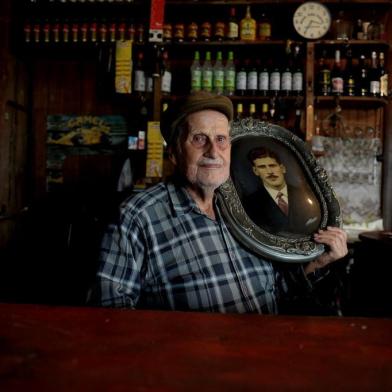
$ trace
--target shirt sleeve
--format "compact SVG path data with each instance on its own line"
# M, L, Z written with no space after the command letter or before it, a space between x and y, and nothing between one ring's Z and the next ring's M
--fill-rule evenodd
M320 282L330 273L328 267L319 269L312 273L306 275L304 269L304 264L277 263L276 270L276 280L278 284L278 291L279 313L291 313L298 309L299 304L307 304L318 299L315 298L315 290Z
M100 265L97 274L97 281L92 297L94 303L101 306L127 308L135 308L140 296L141 288L141 273L145 252L145 243L143 233L137 221L134 217L129 217L130 214L123 213L120 217L119 223L115 225L110 225L104 236L101 247L100 258Z

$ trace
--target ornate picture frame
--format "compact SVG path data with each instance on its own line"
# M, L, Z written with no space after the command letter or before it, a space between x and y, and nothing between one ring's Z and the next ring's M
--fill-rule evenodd
M291 132L280 126L248 118L232 123L232 152L230 177L218 190L218 202L230 230L235 237L253 252L272 260L297 263L312 261L324 252L324 246L313 241L313 233L328 226L341 226L342 222L339 204L324 169L318 165L317 161L304 142ZM285 183L281 193L276 190L278 182ZM279 198L283 198L283 207L280 202Z

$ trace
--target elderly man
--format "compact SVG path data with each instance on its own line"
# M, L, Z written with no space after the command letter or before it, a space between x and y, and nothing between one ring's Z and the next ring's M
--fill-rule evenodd
M188 97L178 112L171 118L170 126L163 126L164 136L170 148L170 158L175 166L175 176L169 181L160 183L125 201L121 206L120 217L116 225L112 225L103 240L96 295L100 304L104 306L226 312L237 312L278 313L278 299L296 290L311 289L313 276L316 270L344 256L347 252L345 232L335 227L315 234L315 240L328 246L328 251L317 260L304 266L298 265L286 276L281 273L274 263L250 252L231 235L215 202L215 190L229 177L231 143L230 138L230 123L233 117L233 106L228 98L201 92Z

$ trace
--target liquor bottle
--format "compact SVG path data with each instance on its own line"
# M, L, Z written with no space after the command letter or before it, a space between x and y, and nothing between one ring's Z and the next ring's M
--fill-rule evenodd
M116 41L117 31L117 26L115 22L116 21L112 21L109 25L109 39L112 43Z
M179 23L181 22L174 24L174 40L177 42L183 42L185 37L185 27L184 23Z
M230 10L230 15L228 23L227 35L227 39L230 40L238 40L239 38L239 29L238 22L236 16L236 11L235 7L231 7Z
M300 48L297 44L294 49L293 69L292 78L292 91L293 95L302 95L303 93L303 78L304 80L303 73L302 62L300 56Z
M126 25L125 21L121 21L118 26L118 30L119 38L120 41L124 41L125 39L126 29Z
M42 40L46 43L49 43L50 41L50 34L51 26L48 19L45 19L45 21L42 28L44 39Z
M269 122L270 119L269 114L269 110L268 103L264 103L263 102L262 107L261 121Z
M356 74L355 70L353 66L352 57L352 53L351 49L348 49L346 53L346 59L347 59L345 72L344 83L344 94L348 96L355 96L356 94Z
M256 111L256 104L254 103L250 103L249 110L249 116L254 119L258 119Z
M385 68L385 62L384 53L380 51L379 56L379 63L380 83L380 96L385 97L389 96L388 95L388 74Z
M171 42L173 38L173 29L172 24L168 23L164 23L163 28L163 41L166 42Z
M380 38L381 32L381 28L380 23L381 22L377 21L375 12L373 9L372 18L369 25L368 24L367 33L367 39L370 40L379 40Z
M144 68L144 55L142 51L140 51L137 55L137 60L135 65L134 76L134 90L137 95L142 95L145 93L146 89L146 78Z
M223 21L219 20L214 24L214 40L217 41L223 41L225 36L225 24Z
M32 27L31 23L27 21L24 25L24 31L25 41L26 43L30 43L31 41L31 37Z
M62 26L62 34L63 42L67 43L68 41L69 43L69 37L70 27L68 21L69 20L65 20Z
M246 89L248 95L256 95L258 88L258 73L257 68L255 63L253 62L249 67L247 73L247 85Z
M216 94L223 94L224 90L225 71L224 68L222 61L222 52L218 50L216 61L213 68L213 89Z
M295 117L294 124L291 130L296 136L303 140L305 139L305 137L304 133L301 128L302 113L301 109L297 107L295 111Z
M246 95L247 81L247 68L246 59L245 62L242 62L236 74L236 94L242 96Z
M202 82L202 68L200 64L200 55L199 51L195 51L194 55L194 59L192 64L191 67L191 92L196 92L201 90Z
M107 36L108 30L106 22L103 20L100 25L99 27L100 37L100 41L102 42L106 42L107 40Z
M171 93L172 78L172 74L169 60L168 56L168 52L165 50L162 54L163 72L161 80L161 91L163 95L170 95Z
M333 95L342 95L344 92L344 77L343 72L341 66L340 50L338 49L336 50L335 51L335 59L333 67L331 73L331 91Z
M196 42L198 39L198 25L194 22L193 21L187 25L187 32L186 37L188 41L192 42Z
M364 55L361 55L359 61L359 68L358 87L357 94L360 96L368 96L369 94L369 85L368 72L368 68L366 64L366 59Z
M292 89L292 66L290 41L287 41L285 53L285 64L281 74L281 94L287 96L291 95Z
M380 96L380 74L377 62L377 54L374 50L371 55L371 67L370 67L368 75L369 79L369 94L376 97Z
M56 19L54 23L52 31L53 31L53 39L55 43L61 42L60 41L60 32L61 34L60 24L58 19Z
M281 82L281 75L279 67L277 63L276 63L273 68L270 74L270 78L269 83L270 81L269 88L269 93L274 96L278 96L280 94Z
M320 58L318 66L318 94L323 96L327 96L330 95L331 89L331 72L327 64L325 59L326 57L326 51L323 51L322 55Z
M268 96L269 90L269 71L267 62L265 61L262 66L259 73L258 80L258 94L262 96Z
M265 12L262 12L260 20L258 26L258 38L261 40L269 40L271 39L272 31L272 25L270 20L267 16Z
M235 94L236 82L236 72L234 62L234 56L233 51L229 51L228 56L228 57L224 71L225 72L224 81L224 91L225 95L231 96Z
M236 120L238 121L244 118L243 109L243 104L241 103L237 103L236 110Z
M91 42L96 42L97 40L97 24L95 20L90 24L89 28L90 34L90 38Z
M356 23L354 27L353 38L358 40L362 40L364 39L363 26L362 19L357 19Z
M255 19L253 19L251 15L250 7L249 4L246 8L246 12L245 16L240 22L240 39L244 41L252 41L256 40L256 23Z
M211 40L212 34L211 29L212 31L212 27L210 22L206 21L207 22L202 23L201 27L201 31L200 36L203 41L208 42Z
M276 105L276 109L275 118L276 124L285 128L286 128L287 124L286 125L287 117L287 107L285 103L285 100L280 97L277 100Z
M207 50L204 63L202 67L202 78L201 82L202 86L202 90L210 92L212 92L213 72L213 70L211 62L211 52Z

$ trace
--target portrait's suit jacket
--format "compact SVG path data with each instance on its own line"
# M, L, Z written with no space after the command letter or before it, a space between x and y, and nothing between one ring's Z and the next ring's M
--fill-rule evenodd
M303 189L288 185L288 198L289 212L288 217L284 214L265 188L262 185L258 190L244 198L243 205L246 212L250 218L254 223L272 233L283 232L288 232L302 234L310 234L316 231L319 226L321 217L318 202L311 205L307 202L308 194Z

